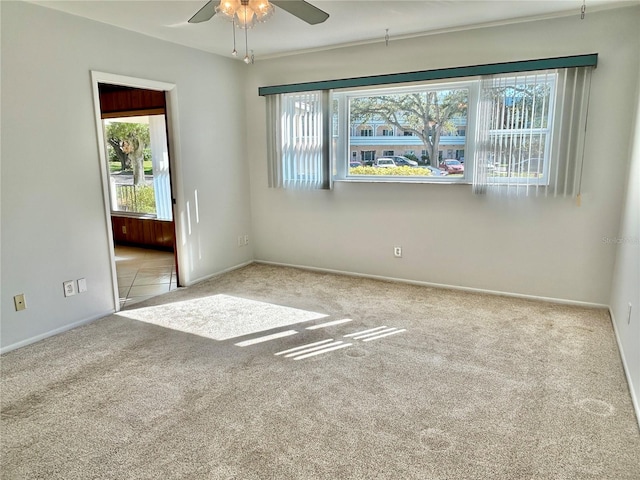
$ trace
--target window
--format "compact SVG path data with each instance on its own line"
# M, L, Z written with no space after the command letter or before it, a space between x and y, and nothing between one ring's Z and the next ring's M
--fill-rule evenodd
M380 123L392 126L403 132L402 136L395 137L393 144L397 149L384 148L390 141L382 138L373 138L369 145L382 153L382 157L393 157L395 165L386 165L383 170L376 161L359 166L349 165L347 169L336 169L342 179L385 179L411 181L429 180L442 181L445 175L438 175L429 166L445 171L448 167L437 162L443 152L455 152L447 147L453 144L466 148L466 137L457 135L460 125L466 125L471 88L470 82L467 80L453 83L433 83L408 87L394 87L370 90L333 91L334 107L342 111L333 118L344 117L346 125L360 125L370 123ZM338 142L342 147L342 151L336 150L335 163L339 164L354 144L362 144L358 138L351 136L347 137L345 129L337 129L338 135L344 137ZM447 181L462 181L467 178L463 168L448 168ZM417 149L425 151L427 159L414 155ZM395 155L397 150L410 157Z
M361 151L361 160L363 164L368 164L368 165L372 164L375 159L375 155L376 151L374 150L368 150L366 151Z
M132 214L153 216L162 220L172 220L172 213L169 174L169 165L165 117L161 114L103 119L103 126L106 142L109 173L111 186L110 190L111 210L115 212L124 212Z
M322 102L327 108L320 114L324 122L322 145L326 146L319 161L335 180L422 182L455 182L472 184L474 193L485 193L496 186L498 191L567 195L579 192L591 70L597 63L597 54L563 57L336 80L259 88L259 94L267 96L270 126L275 125L284 133L269 139L270 144L286 143L284 132L293 118L285 108L272 108L291 96L309 95L313 92L295 93L313 85L327 99ZM284 148L269 149L270 175L290 162ZM382 129L398 132L392 139L373 135L374 129ZM384 161L384 169L378 166L382 157L393 160L394 165ZM421 152L420 157L413 153L395 157L395 152ZM353 152L360 152L361 162L352 157ZM383 153L372 161L370 152Z
M475 190L497 189L502 192L528 195L532 192L538 193L544 187L544 194L567 195L579 192L582 153L588 96L589 74L588 69L561 69L488 77L482 80L476 155Z
M393 136L393 131L390 129L383 129L382 132L382 136Z
M557 75L554 71L545 74L520 77L501 77L485 81L482 91L483 99L491 113L487 116L485 153L490 160L488 173L498 181L502 179L515 180L531 176L543 178L545 183L549 163L550 143Z

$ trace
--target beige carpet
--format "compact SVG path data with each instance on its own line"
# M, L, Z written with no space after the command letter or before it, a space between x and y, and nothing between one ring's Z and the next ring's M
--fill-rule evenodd
M91 324L2 356L1 479L639 479L640 437L607 311L596 310L316 273L262 265L252 265L195 286L158 297Z

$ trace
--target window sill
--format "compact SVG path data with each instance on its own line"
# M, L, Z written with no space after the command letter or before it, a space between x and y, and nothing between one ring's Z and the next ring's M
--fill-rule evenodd
M147 219L157 220L157 215L153 214L144 213L128 212L116 211L112 211L110 216L132 218Z
M396 179L391 177L383 178L368 177L366 178L342 178L333 180L334 183L383 183L406 184L426 184L457 185L471 185L472 181L464 180L442 179L437 180L433 179L407 179L407 177L401 177Z

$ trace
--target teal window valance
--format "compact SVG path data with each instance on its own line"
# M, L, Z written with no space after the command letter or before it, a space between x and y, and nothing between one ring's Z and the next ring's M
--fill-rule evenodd
M489 64L400 73L330 80L271 86L259 87L258 94L264 96L285 93L292 93L343 88L351 88L413 82L500 74L562 68L597 66L598 53L580 55Z

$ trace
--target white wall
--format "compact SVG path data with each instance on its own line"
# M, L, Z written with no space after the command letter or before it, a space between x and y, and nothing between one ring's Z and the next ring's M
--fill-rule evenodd
M635 123L635 137L630 149L631 164L629 171L626 201L623 208L620 232L616 237L603 239L602 249L617 249L617 254L611 292L610 305L623 360L625 364L636 411L640 423L640 87L637 91L637 107ZM632 304L631 315L629 318L628 304Z
M237 234L251 233L248 170L243 132L245 117L244 97L225 93L229 85L244 85L244 64L23 2L1 2L2 87L2 138L1 345L4 350L114 311L107 224L102 191L90 72L92 70L177 84L182 169L179 186L185 194L177 215L186 215L186 202L190 203L192 233L179 239L185 255L181 280L189 283L253 259L251 247L237 248ZM62 281L87 277L89 292L69 298L63 296ZM26 293L27 311L14 312L13 295ZM194 197L198 190L199 224L195 218Z
M248 84L248 128L257 138L250 146L252 205L255 257L259 260L519 294L606 305L608 301L616 249L603 247L601 237L617 235L626 174L634 108L628 94L637 90L640 9L634 8L589 13L583 22L577 16L391 41L386 48L381 36L379 43L259 61ZM301 192L267 189L265 149L265 101L256 96L257 87L261 86L579 54L599 52L599 65L593 76L590 122L586 146L582 207L571 200L535 198L504 201L472 195L470 186L338 183L333 191ZM392 245L403 246L403 259L392 256Z

